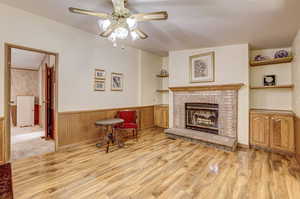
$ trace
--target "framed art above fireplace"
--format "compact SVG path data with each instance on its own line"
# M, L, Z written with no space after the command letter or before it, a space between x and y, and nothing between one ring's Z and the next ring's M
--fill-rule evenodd
M208 82L213 82L215 77L215 66L214 68L215 61L215 57L214 52L208 52L210 53L206 53L190 56L190 61L189 59L190 65L190 81L191 83Z

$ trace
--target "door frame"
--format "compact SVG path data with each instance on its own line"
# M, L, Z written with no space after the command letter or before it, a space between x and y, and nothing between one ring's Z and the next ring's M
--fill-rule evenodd
M2 151L3 151L4 162L6 162L10 161L11 155L11 137L10 106L11 84L11 49L15 48L18 49L30 51L35 52L42 53L55 56L55 63L54 67L55 73L55 92L54 90L55 98L54 103L55 107L54 114L54 125L55 131L54 135L55 143L55 151L57 151L58 147L58 121L57 123L58 115L58 97L59 99L58 92L59 87L58 76L58 71L59 55L58 53L27 47L13 44L9 43L4 43L4 48L5 46L4 53L5 60L4 83L4 132L3 147Z

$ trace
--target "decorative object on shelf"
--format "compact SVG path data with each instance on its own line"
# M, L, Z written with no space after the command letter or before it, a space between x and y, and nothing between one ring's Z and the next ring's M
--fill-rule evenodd
M94 90L97 91L105 91L105 80L95 80L94 86Z
M114 91L122 91L123 89L123 74L121 73L112 73L111 76L111 90Z
M155 20L167 20L169 14L165 11L154 12L148 13L131 13L131 11L125 7L127 4L128 0L112 0L113 9L112 14L95 12L95 11L81 9L70 7L69 11L76 14L80 14L92 16L100 18L98 22L101 30L104 31L99 35L106 38L113 42L114 46L118 46L116 45L117 40L122 40L127 39L129 34L133 40L140 39L144 39L148 38L148 35L138 28L137 22L143 22Z
M214 68L214 64L215 60L214 56L214 52L210 52L208 53L200 54L198 55L190 56L190 81L191 83L204 82L213 82L214 80L215 73Z
M284 58L289 56L289 55L288 51L284 50L280 50L276 52L274 56L275 59L280 58Z
M102 79L102 80L106 78L106 74L105 70L99 69L95 69L95 79Z
M254 59L254 61L263 61L268 59L268 57L260 55L256 55Z
M263 79L264 86L275 86L276 84L276 76L274 75L265 75Z
M169 76L169 74L167 70L165 69L161 69L159 76L163 76L161 77L165 76Z

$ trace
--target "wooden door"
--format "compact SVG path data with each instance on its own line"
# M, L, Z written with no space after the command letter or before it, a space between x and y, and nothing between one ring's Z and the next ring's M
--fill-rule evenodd
M272 149L275 149L284 151L293 152L295 151L294 140L294 124L293 117L291 116L275 115L277 116L272 116L271 120L270 133L270 144Z
M45 135L46 133L45 137L48 138L54 139L54 68L52 67L48 67L47 63L45 69Z
M250 132L251 144L254 145L265 147L269 147L269 143L270 125L270 120L268 115L260 114L252 114L251 117Z

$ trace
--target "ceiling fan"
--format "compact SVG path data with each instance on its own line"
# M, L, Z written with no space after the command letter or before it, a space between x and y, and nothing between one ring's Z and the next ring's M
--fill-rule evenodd
M166 20L168 17L168 13L165 11L156 12L144 13L133 14L129 9L125 8L129 0L112 0L113 7L113 11L111 14L105 13L101 13L93 11L70 7L69 11L73 13L86 15L95 16L99 18L99 25L103 31L99 36L105 37L112 41L115 45L117 39L126 39L130 33L132 40L140 39L144 39L148 38L148 35L138 28L137 23L142 22L154 20Z

